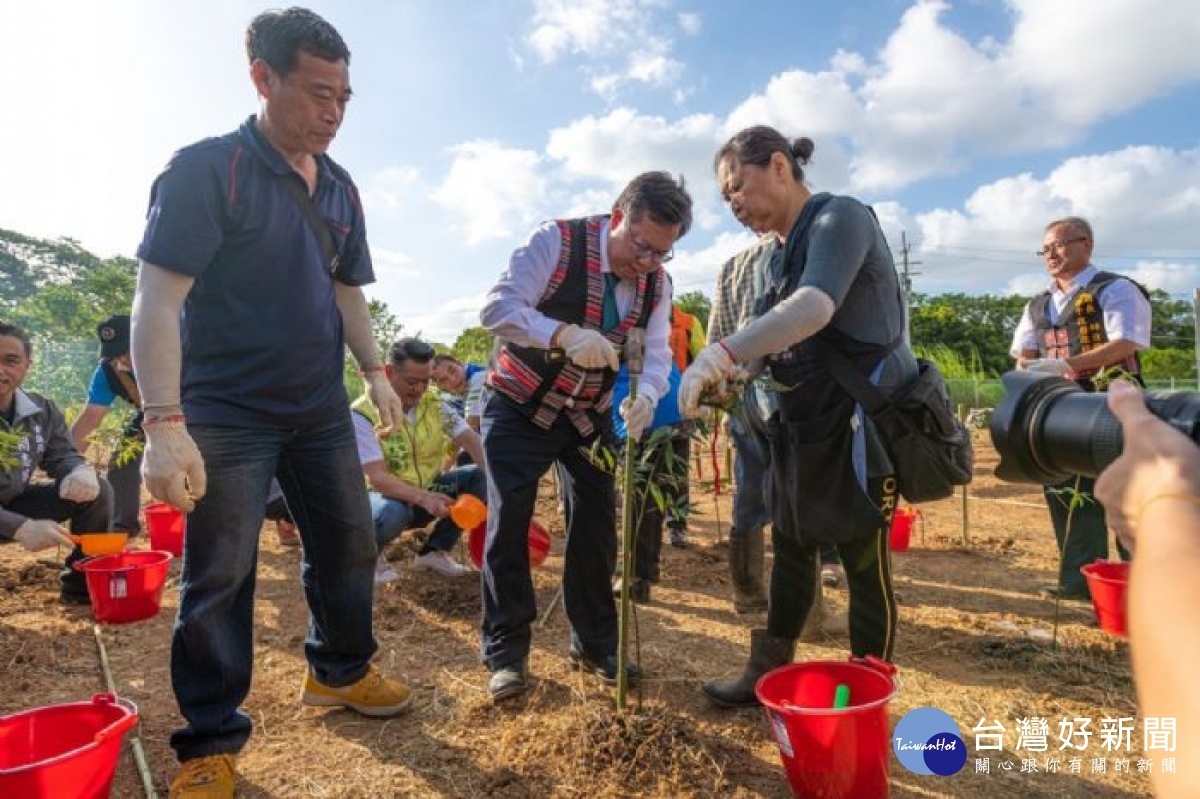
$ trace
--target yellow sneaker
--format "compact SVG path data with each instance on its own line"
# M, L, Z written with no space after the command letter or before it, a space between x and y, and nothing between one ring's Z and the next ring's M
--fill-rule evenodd
M398 681L386 678L372 664L363 678L350 685L341 687L333 687L321 684L309 670L306 674L301 697L302 704L321 707L346 707L366 716L377 717L387 717L396 715L406 710L412 699L412 689Z
M169 799L234 799L236 775L234 756L226 754L203 757L189 760L182 763L178 773L170 786Z

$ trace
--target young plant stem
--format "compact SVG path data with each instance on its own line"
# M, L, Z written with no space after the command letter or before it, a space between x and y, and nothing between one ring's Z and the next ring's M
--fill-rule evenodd
M1062 549L1060 553L1057 590L1055 594L1055 600L1052 639L1052 648L1058 649L1058 635L1060 616L1060 605L1064 588L1066 555L1069 545L1073 519L1075 510L1083 501L1082 496L1079 490L1081 478L1077 474L1073 488L1063 491L1070 494Z
M622 510L622 574L619 604L618 651L616 702L619 711L625 711L628 685L628 640L631 597L630 590L633 577L634 559L634 492L636 481L637 442L630 435L625 441ZM629 396L631 402L637 398L638 374L630 372Z

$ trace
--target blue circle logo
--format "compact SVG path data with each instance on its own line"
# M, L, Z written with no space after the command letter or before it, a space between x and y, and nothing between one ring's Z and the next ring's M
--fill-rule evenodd
M967 759L967 751L958 726L951 716L940 709L929 707L921 707L908 712L898 723L893 734L893 748L900 763L907 769L915 774L948 776L956 773L962 769Z

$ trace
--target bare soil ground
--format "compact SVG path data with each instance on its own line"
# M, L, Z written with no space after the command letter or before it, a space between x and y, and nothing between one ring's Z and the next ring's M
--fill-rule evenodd
M694 482L690 549L664 547L663 580L636 616L645 681L625 716L615 713L612 691L567 665L567 625L561 607L535 635L531 667L535 682L527 697L493 707L478 656L479 587L477 579L450 580L409 567L414 544L409 534L389 552L403 578L376 591L377 662L387 674L403 677L418 691L413 712L394 720L372 721L348 712L301 708L298 703L306 613L298 579L299 551L278 546L272 526L264 525L257 597L256 678L245 708L256 722L256 733L240 759L239 797L590 797L788 797L789 792L767 721L761 711L717 711L696 690L702 680L735 672L744 661L750 627L763 624L763 616L736 616L731 609L727 576L728 484L715 505L708 456ZM902 599L896 660L903 685L890 706L892 724L913 707L936 706L957 720L970 754L965 769L949 778L912 775L891 755L892 796L1128 797L1149 795L1149 778L1136 767L1144 755L1158 772L1164 752L1144 752L1140 719L1129 751L1104 751L1098 732L1102 717L1136 716L1127 645L1097 629L1090 605L1063 603L1057 649L1049 641L1055 606L1036 592L1056 579L1057 561L1047 515L1036 488L1001 484L991 476L996 457L982 437L965 533L961 497L925 506L909 551L893 555L896 585ZM36 560L14 546L0 547L0 714L52 703L83 700L104 689L89 611L58 605L52 559ZM179 721L169 686L169 635L178 595L171 582L159 617L139 623L102 627L117 690L141 708L139 731L161 796L176 768L167 737ZM534 577L543 611L559 586L563 525L547 495L538 514L555 536L552 555ZM1093 736L1076 773L1058 746L1059 720L1090 717ZM1049 752L1019 752L1015 719L1033 716L1049 720ZM140 797L141 786L127 742L113 789L116 797ZM846 659L849 642L842 636L798 648L797 659ZM982 719L1005 726L1004 751L977 751L973 727ZM846 609L845 586L826 590L832 610ZM1062 758L1060 773L1044 773L1045 757ZM1023 758L1035 758L1038 773L1022 773ZM989 757L990 773L979 773L976 757ZM1118 771L1118 756L1129 759L1129 771ZM1102 774L1092 761L1107 758Z

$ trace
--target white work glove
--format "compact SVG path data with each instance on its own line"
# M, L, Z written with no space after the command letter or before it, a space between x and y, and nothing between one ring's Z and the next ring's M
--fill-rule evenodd
M74 544L63 527L51 520L41 519L30 519L23 523L14 533L14 540L20 543L28 551L38 551L61 545L73 548Z
M1066 378L1072 371L1064 359L1056 359L1048 358L1046 359L1035 359L1026 361L1023 366L1024 370L1045 374L1049 374Z
M183 421L173 421L148 419L144 425L146 444L142 467L142 477L151 496L189 514L206 492L206 476L203 460Z
M59 483L59 496L63 499L78 503L90 502L98 496L100 490L97 476L93 468L87 465L82 465L77 467L65 476Z
M645 430L652 421L656 404L645 395L639 395L632 400L628 397L624 398L619 407L619 413L625 424L629 440L635 442L640 440Z
M380 436L385 437L389 436L395 428L397 423L404 418L403 406L384 371L373 371L366 374L368 398L375 407L380 421L377 431Z
M717 384L729 377L734 369L734 363L727 349L718 342L705 347L683 374L679 392L679 401L681 414L687 418L694 418L698 415L700 398L708 386Z
M619 362L617 350L603 334L596 330L581 328L577 325L571 324L561 329L557 337L558 344L563 347L566 357L579 366L589 369L609 368L616 372L619 368Z

